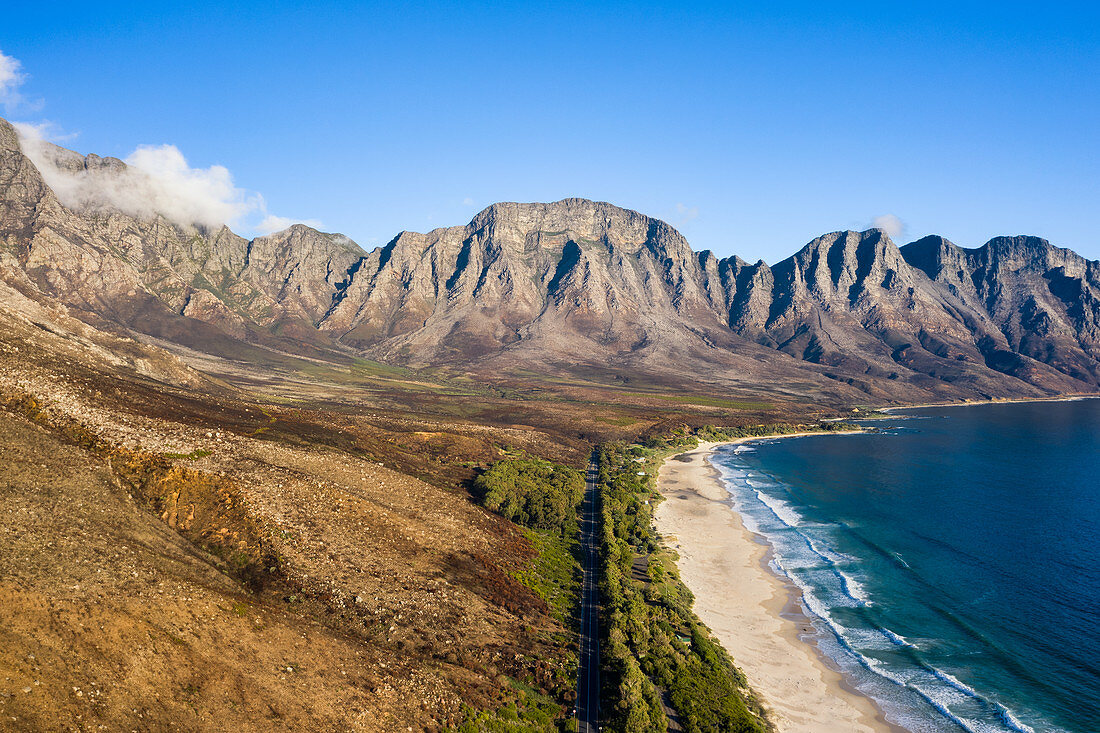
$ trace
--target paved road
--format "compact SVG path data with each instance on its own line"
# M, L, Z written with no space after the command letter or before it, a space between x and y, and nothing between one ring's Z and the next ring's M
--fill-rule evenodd
M599 598L597 580L598 569L597 554L597 468L596 455L594 452L587 469L585 498L582 506L580 536L584 559L584 571L581 595L580 654L578 676L576 715L579 725L579 733L595 733L599 730L598 723L600 688L599 628L598 621Z

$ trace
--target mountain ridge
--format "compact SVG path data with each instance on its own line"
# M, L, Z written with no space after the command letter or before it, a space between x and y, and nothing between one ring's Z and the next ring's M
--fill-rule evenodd
M0 120L0 258L9 277L25 278L46 297L76 308L96 325L123 329L214 352L228 339L312 354L358 354L415 367L448 365L504 376L526 370L602 369L614 374L647 373L699 383L708 389L777 388L828 401L898 401L1035 396L1096 391L1100 385L1100 264L1032 236L994 237L981 247L966 250L935 234L898 247L882 229L822 234L774 266L696 250L668 223L604 202L573 198L550 203L500 202L485 208L464 225L401 233L368 253L348 238L302 225L248 240L227 229L173 224L161 215L144 218L101 207L86 211L62 204L23 149L13 127ZM68 152L64 165L124 170L124 162Z

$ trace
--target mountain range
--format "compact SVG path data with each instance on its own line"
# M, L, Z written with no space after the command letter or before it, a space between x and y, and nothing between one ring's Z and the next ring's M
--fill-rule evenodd
M360 356L413 368L440 367L503 380L529 374L600 374L627 383L641 375L710 392L772 393L833 403L870 403L1091 393L1100 389L1100 264L1034 236L995 237L978 249L964 249L937 235L899 246L881 229L825 233L775 265L698 252L669 224L607 203L572 198L552 203L497 203L483 210L467 224L423 233L405 232L367 253L349 238L300 225L249 240L224 227L178 224L159 214L141 215L73 197L47 183L52 175L122 175L126 164L42 143L32 160L14 127L0 119L0 279L29 298L58 305L90 325L187 350L226 356L240 343L315 358Z

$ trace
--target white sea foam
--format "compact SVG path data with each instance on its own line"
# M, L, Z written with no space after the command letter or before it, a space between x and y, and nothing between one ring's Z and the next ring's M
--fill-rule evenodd
M891 682L903 688L909 688L910 679L896 672L889 669L882 663L866 656L854 650L851 650L859 662L874 674Z
M751 475L749 471L725 466L721 466L721 477L728 487L731 485L744 486L747 478Z
M837 635L841 641L847 646L847 640L850 630L840 623L836 621L829 609L813 592L806 584L801 582L796 578L791 578L802 591L803 604L808 612L819 619Z
M801 516L785 501L776 497L772 497L756 489L755 494L763 504L766 505L779 520L789 527L794 528L801 524L803 520Z
M1001 721L1011 730L1021 733L1035 733L1034 729L1021 721L1010 711L1003 706L985 699L977 691L948 672L929 665L913 670L917 676L907 678L897 670L888 669L882 662L869 658L850 646L850 650L864 666L875 674L901 687L916 693L942 715L964 730L976 733L999 733L1003 730L992 723L955 712L954 708L964 708L977 705L978 709L987 710L991 707L997 710ZM910 645L902 637L887 629L881 629L888 638L900 640L903 644ZM935 681L942 682L944 686L935 685Z
M875 654L882 652L889 654L894 654L898 648L876 628L854 627L846 629L845 636L848 646L862 654L866 653Z
M745 513L741 513L742 525L750 532L754 534L761 535L763 534L762 529L758 521L753 517Z
M884 627L880 629L884 635L892 642L896 645L899 646L911 648L916 648L914 644L913 644L904 637L887 628Z
M862 583L839 568L838 563L845 561L843 557L829 548L816 541L806 533L800 533L805 539L809 549L827 565L836 575L840 582L843 593L858 604L865 606L871 605L870 599Z
M910 669L893 667L882 661L866 655L859 650L879 647L873 640L876 634L867 629L847 627L835 620L828 607L803 584L795 581L803 590L803 601L808 611L823 622L836 636L836 641L852 660L879 678L900 688L917 694L941 715L962 729L976 733L1003 733L1003 728L995 724L955 711L960 708L974 711L995 709L1006 728L1020 733L1035 733L1034 729L1022 722L1009 710L984 698L974 689L951 674L930 665ZM887 639L895 645L913 646L903 637L888 629L878 627L877 639Z
M977 700L988 703L976 690L946 671L930 666L929 668L932 674L955 689ZM999 703L991 702L990 704L998 710L1002 722L1011 729L1020 733L1034 733L1034 729L1021 721L1007 708Z
M806 535L810 548L819 556L824 560L832 564L849 561L850 558L837 552L815 540L812 536Z
M1020 733L1035 733L1034 729L1021 721L1009 710L1000 705L1002 718L1007 726Z
M967 695L975 698L979 697L978 693L971 687L954 676L940 669L930 665L929 669L934 676L943 681L952 687Z
M969 733L982 733L996 730L978 721L969 720L955 714L948 706L953 696L944 692L942 688L938 689L926 689L923 685L911 684L907 686L913 690L925 700L942 715Z
M862 583L838 568L836 570L842 580L846 593L862 605L867 606L871 605L870 599Z

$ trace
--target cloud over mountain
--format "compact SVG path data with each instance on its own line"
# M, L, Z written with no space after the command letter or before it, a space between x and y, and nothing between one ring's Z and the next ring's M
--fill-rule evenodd
M906 229L905 223L900 218L893 214L885 214L875 217L871 222L870 227L880 229L893 239L901 238L905 233Z
M64 205L77 211L88 212L115 209L146 221L159 215L184 228L196 225L212 230L226 225L248 232L267 234L284 229L297 222L319 228L319 220L283 217L270 213L262 195L236 186L229 170L223 166L192 167L178 147L168 144L139 146L124 160L94 156L85 157L49 142L49 138L57 139L48 123L13 123L20 135L20 146Z
M223 224L240 225L248 214L263 210L262 198L235 186L230 172L224 166L214 165L207 168L192 168L178 148L172 145L139 146L124 161L90 156L86 159L44 140L41 126L16 124L23 150L42 174L44 179L65 206L80 211L95 211L113 208L141 219L149 219L158 214L182 226L199 225L215 229Z
M316 229L322 226L321 221L314 219L298 219L268 214L253 228L258 234L265 235L284 230L295 224L302 224Z
M63 204L76 211L93 212L114 209L143 220L149 220L159 215L184 228L196 226L214 229L227 225L247 233L269 234L298 222L320 227L321 222L277 216L268 211L265 200L259 193L236 186L229 170L225 166L193 167L175 144L140 145L123 160L90 155L86 157L54 144L75 136L61 134L53 122L12 122L18 133L21 148ZM23 102L19 89L25 79L20 61L0 52L0 103L9 108Z

